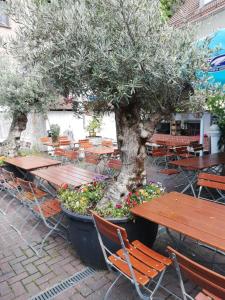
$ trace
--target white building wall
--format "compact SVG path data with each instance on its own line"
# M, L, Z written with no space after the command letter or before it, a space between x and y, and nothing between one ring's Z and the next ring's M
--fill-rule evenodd
M197 31L196 35L197 39L200 39L210 35L217 31L219 29L225 28L225 9L215 14L217 15L213 15L205 19L202 19L199 23L198 21Z
M69 130L73 132L73 136L75 140L82 139L89 135L88 134L87 130L85 129L91 119L91 116L85 115L84 116L80 118L76 117L72 111L52 111L48 113L48 119L46 122L46 129L49 130L51 124L58 124L60 127L60 134L62 135L65 131ZM111 115L105 115L103 118L101 130L98 133L98 135L115 140L116 140L116 130L114 114L109 114Z

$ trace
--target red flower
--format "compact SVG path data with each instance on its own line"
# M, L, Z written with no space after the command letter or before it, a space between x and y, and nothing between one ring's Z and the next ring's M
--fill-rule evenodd
M116 204L116 208L118 208L118 209L122 208L122 205L120 204Z
M138 191L134 193L136 194L134 195L139 196L139 192Z
M68 184L67 183L63 183L61 186L61 189L66 190L68 188Z

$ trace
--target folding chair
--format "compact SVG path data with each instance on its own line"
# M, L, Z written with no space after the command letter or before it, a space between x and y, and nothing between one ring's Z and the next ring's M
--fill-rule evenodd
M205 189L211 197L211 199L205 198L202 199L205 199L211 201L218 202L222 204L225 204L224 199L225 201L225 194L223 193L225 190L225 176L221 176L212 174L204 173L199 173L197 183L199 187L198 198L202 198L202 197L201 196L202 190ZM216 198L215 199L215 195L209 190L213 189L216 190L220 197Z
M1 189L5 191L6 192L4 196L2 197L1 198L1 202L2 204L7 196L8 196L12 197L11 198L8 202L5 209L1 208L0 207L0 212L5 215L6 215L11 204L16 200L17 200L19 193L19 185L15 177L13 172L8 171L3 168L0 168L1 184Z
M188 151L186 146L179 146L181 147L176 147L175 150L176 156L177 154L177 159L188 158L194 157L194 155L190 154Z
M120 172L122 165L122 161L118 159L110 159L107 163L107 168L106 172L109 176L114 177L118 176Z
M50 199L46 198L47 193L43 191L38 188L31 182L18 178L17 181L21 188L21 197L24 203L28 210L26 217L21 216L23 222L20 226L16 226L12 224L10 224L17 232L21 237L36 254L36 255L41 256L42 251L45 243L49 236L54 232L58 233L64 237L61 230L58 228L62 220L63 216L59 199ZM34 231L42 222L49 231L42 237L40 242L34 247L32 239ZM28 238L25 238L25 232L23 235L23 231L26 225L32 226L29 220L30 216L34 221L34 217L36 219L36 223L34 223L31 229L28 234Z
M60 148L55 148L54 150L53 157L54 159L58 159L62 161L64 160L65 154L65 150Z
M123 276L130 280L134 286L140 298L145 300L152 299L154 295L159 287L168 266L170 266L172 262L169 258L165 257L142 244L142 243L136 240L131 243L128 240L127 234L125 229L114 224L100 217L96 213L92 212L93 218L101 248L108 268L111 271L117 271L118 275L117 277L108 290L104 298L106 300L113 287L122 275ZM122 248L115 253L111 253L111 249L107 248L102 237L106 238L117 245ZM150 283L154 283L155 287L151 290L149 288ZM158 281L152 281L158 277Z
M65 151L64 155L64 159L63 162L73 162L74 164L79 162L79 151L71 150L67 150L69 151Z
M113 147L113 143L112 140L102 140L101 145L104 147Z
M167 247L171 257L173 260L176 271L178 275L179 280L183 298L185 300L191 299L194 300L225 300L225 277L211 270L188 258L177 251L170 247ZM201 292L196 295L195 298L192 297L186 292L182 276L182 272L191 280L202 288Z

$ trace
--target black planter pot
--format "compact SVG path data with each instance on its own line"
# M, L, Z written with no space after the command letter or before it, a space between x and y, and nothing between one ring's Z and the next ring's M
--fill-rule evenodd
M79 215L71 212L63 208L63 210L69 219L69 232L70 238L72 245L76 251L82 262L89 266L93 267L97 269L105 269L106 267L101 249L99 243L95 227L91 217L87 216ZM152 222L145 220L141 218L137 218L134 220L130 220L127 218L116 219L112 219L106 219L120 226L125 228L128 234L129 241L132 241L137 239L144 243L147 246L151 247L155 241L158 229L158 225ZM107 246L111 251L117 251L120 247L116 244L106 239L105 238L105 242Z

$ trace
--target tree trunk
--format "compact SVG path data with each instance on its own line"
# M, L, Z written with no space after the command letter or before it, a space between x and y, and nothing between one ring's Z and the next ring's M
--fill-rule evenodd
M131 105L125 109L120 109L115 111L115 115L117 130L118 147L120 151L122 163L121 171L116 181L111 185L109 187L105 194L104 198L100 201L98 207L103 207L107 205L108 201L112 201L115 203L120 203L127 194L146 183L146 173L144 164L146 155L145 143L153 134L156 125L161 118L161 115L153 115L151 120L148 123L144 124L141 119L139 108Z
M12 157L18 155L18 151L20 147L20 139L22 131L26 129L27 121L27 115L23 113L19 112L15 112L13 113L12 122L10 128L8 137L4 142L4 144L1 150L1 153L6 156L10 156Z

